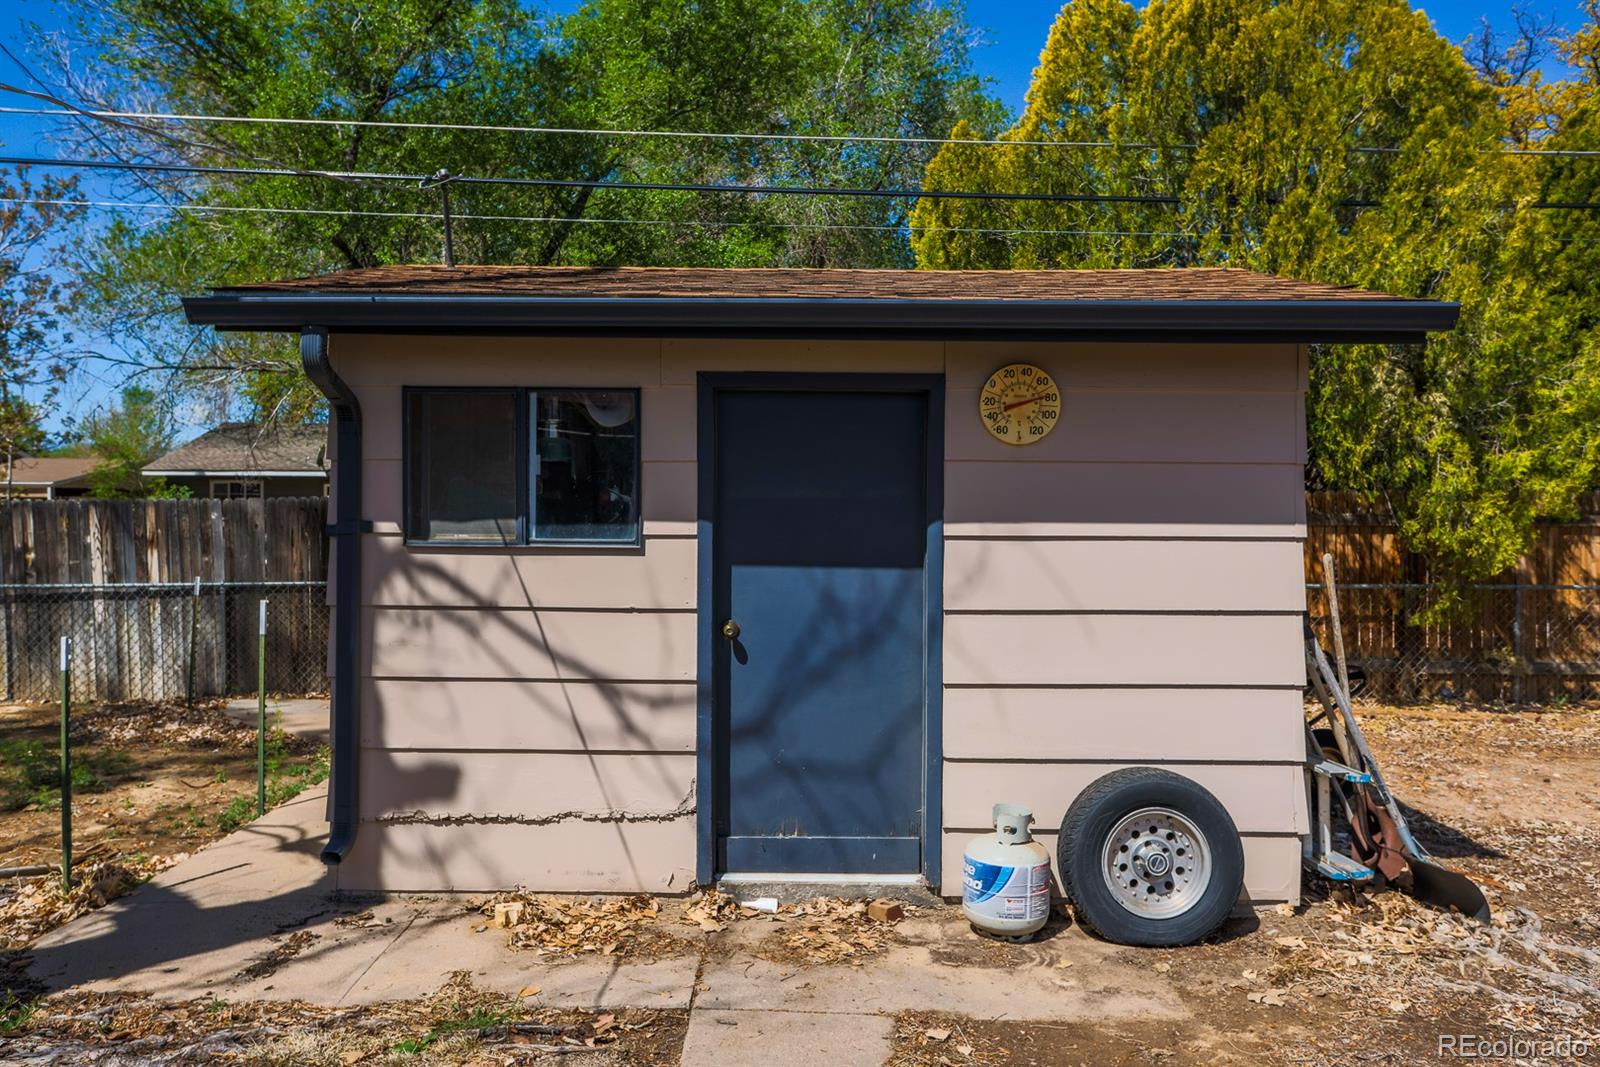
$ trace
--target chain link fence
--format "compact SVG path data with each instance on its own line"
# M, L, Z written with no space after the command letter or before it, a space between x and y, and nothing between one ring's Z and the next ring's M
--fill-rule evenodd
M254 693L257 682L259 601L267 600L266 685L276 694L325 693L329 614L326 604L326 583L320 580L113 584L0 584L0 679L6 701L48 701L58 697L59 639L72 639L72 691L74 700L166 700Z
M1417 616L1438 604L1441 594L1435 585L1416 583L1342 583L1338 584L1341 623L1354 696L1394 702L1463 701L1542 704L1600 698L1600 585L1484 584L1467 588L1462 607L1436 622L1416 623ZM1325 648L1333 649L1327 621L1327 601L1319 583L1308 583L1308 607L1314 627Z

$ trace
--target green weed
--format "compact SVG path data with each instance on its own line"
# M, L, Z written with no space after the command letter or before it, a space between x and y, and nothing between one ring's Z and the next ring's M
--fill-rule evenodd
M59 749L40 740L0 739L0 810L15 811L32 804L42 807L59 806L60 795ZM124 773L131 767L131 761L125 753L117 750L74 750L71 777L74 793L95 793L109 788L108 780Z
M20 996L9 990L0 990L0 1036L8 1036L18 1031L26 1025L37 1009L39 1000L35 997Z
M404 1040L394 1045L391 1051L403 1054L419 1054L441 1039L451 1034L467 1031L475 1032L484 1028L504 1025L516 1016L516 1011L491 1011L480 1009L463 1019L457 1020L437 1020L431 1029L419 1037Z
M325 745L308 756L297 757L288 750L287 736L280 730L275 729L268 734L266 758L266 802L269 809L291 800L307 789L326 780L329 774L330 751ZM256 799L253 794L234 798L217 817L218 828L225 833L233 831L256 817Z

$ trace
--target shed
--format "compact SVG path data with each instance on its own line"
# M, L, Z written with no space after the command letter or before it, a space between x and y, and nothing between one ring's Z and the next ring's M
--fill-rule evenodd
M1302 717L1307 346L1319 342L1416 342L1455 323L1456 306L1227 269L975 272L400 266L220 289L184 302L190 321L227 330L300 331L305 367L335 411L332 860L345 889L679 892L720 879L906 882L960 894L963 841L987 828L995 801L1029 805L1045 845L1088 783L1122 766L1166 767L1210 791L1236 824L1252 901L1297 900L1307 814Z

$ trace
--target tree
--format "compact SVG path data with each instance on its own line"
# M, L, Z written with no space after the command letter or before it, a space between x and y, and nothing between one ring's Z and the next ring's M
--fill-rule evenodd
M172 448L176 429L156 392L142 386L130 385L122 388L119 404L85 419L80 428L81 436L101 460L87 475L92 494L97 497L134 498L181 497L189 495L186 488L169 485L163 478L145 476L142 471L152 461Z
M47 438L40 421L40 407L53 401L65 376L73 338L64 325L77 306L79 291L62 271L62 231L80 218L84 209L64 204L77 189L74 180L50 178L35 184L24 168L12 171L0 170L0 458L5 462L4 502L12 500L13 460L44 448Z
M1386 493L1396 507L1407 543L1430 558L1435 577L1453 588L1512 566L1528 544L1536 516L1570 514L1578 492L1595 484L1600 436L1600 352L1595 343L1593 276L1562 260L1563 238L1593 217L1530 209L1565 172L1581 185L1560 195L1593 201L1595 169L1503 154L1512 132L1502 89L1488 82L1404 0L1155 0L1141 12L1122 0L1072 0L1055 22L1019 122L1002 136L1018 144L948 146L927 167L926 188L1176 196L1177 205L1135 201L1064 203L922 200L912 214L917 262L927 267L1242 266L1289 276L1461 302L1461 325L1425 346L1315 346L1309 407L1311 477L1320 484ZM1025 144L1037 141L1105 142L1104 148Z
M1005 116L969 71L972 38L958 0L588 0L568 17L543 16L516 0L328 0L109 0L83 14L73 47L41 40L68 103L93 108L329 120L326 126L83 120L69 147L114 158L187 164L510 177L536 180L794 183L885 187L915 181L932 153L919 145L418 129L354 124L377 121L715 133L942 135L958 119L995 129ZM176 367L192 392L239 400L260 415L304 415L312 408L292 347L279 339L198 334L179 323L174 298L212 285L398 262L437 262L441 256L440 192L407 182L142 172L122 192L161 202L225 209L122 220L101 234L93 262L97 324L154 367ZM451 183L456 257L463 263L909 265L905 202ZM274 214L288 207L322 214Z

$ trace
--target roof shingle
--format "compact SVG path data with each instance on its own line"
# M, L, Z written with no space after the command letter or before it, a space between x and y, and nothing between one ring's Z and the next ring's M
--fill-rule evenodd
M929 300L1079 301L1358 301L1398 299L1382 292L1284 278L1233 268L1093 270L947 271L823 269L744 269L665 267L463 266L406 265L350 270L323 275L217 288L217 292L309 292L346 294L489 295L574 299Z
M10 482L15 485L61 485L80 481L101 462L99 457L17 457L10 473ZM6 481L8 473L4 462L0 460L0 482Z
M321 425L266 427L246 421L222 424L153 461L144 468L147 474L207 472L258 471L280 471L313 474L324 474L322 463L328 429Z

